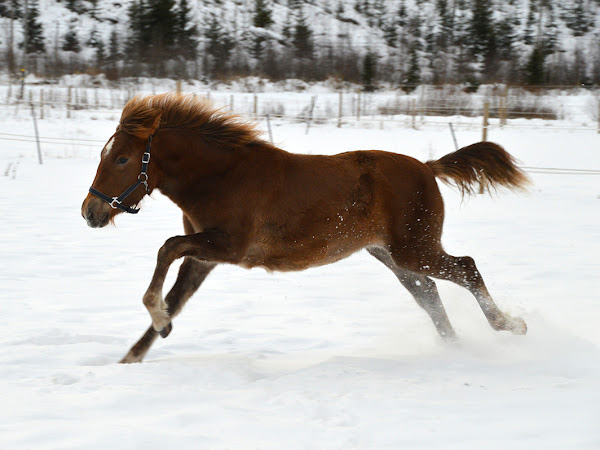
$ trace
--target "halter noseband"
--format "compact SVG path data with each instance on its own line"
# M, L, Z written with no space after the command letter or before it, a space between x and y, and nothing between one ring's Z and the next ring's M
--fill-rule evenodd
M139 212L140 208L134 208L122 205L122 201L138 188L142 184L144 184L146 189L146 193L149 194L148 178L147 171L150 158L150 152L152 140L152 136L150 135L146 150L142 157L142 165L141 172L138 176L137 181L128 188L120 195L117 197L111 197L99 191L92 187L89 188L89 192L95 196L107 202L114 209L119 209L128 213L135 214Z

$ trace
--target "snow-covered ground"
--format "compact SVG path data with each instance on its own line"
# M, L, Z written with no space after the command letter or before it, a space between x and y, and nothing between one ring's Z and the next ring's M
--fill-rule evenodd
M141 301L161 243L182 230L179 210L158 194L146 200L140 215L118 217L117 226L91 230L80 216L80 206L93 177L103 143L112 133L120 114L76 113L71 121L52 116L39 122L41 136L77 138L90 147L43 143L44 165L38 165L33 142L3 141L0 156L0 309L4 333L0 337L0 440L2 448L164 449L169 448L454 448L600 449L600 176L533 174L534 188L529 194L500 193L497 197L475 197L462 201L457 193L443 186L447 215L444 240L449 253L473 256L500 308L526 319L530 332L523 337L492 331L470 293L446 282L437 283L460 342L449 345L439 339L429 319L386 268L363 251L340 263L299 273L274 274L228 266L217 268L175 321L172 335L156 343L142 364L116 364L150 323ZM292 152L326 153L376 148L409 154L423 160L454 150L447 126L425 126L419 131L386 125L383 130L315 124L305 136L305 124L274 122L274 141ZM600 170L600 135L592 132L518 128L490 131L490 139L503 145L527 166ZM31 120L26 114L1 111L0 133L32 135ZM479 130L458 130L458 144L466 145L481 139Z

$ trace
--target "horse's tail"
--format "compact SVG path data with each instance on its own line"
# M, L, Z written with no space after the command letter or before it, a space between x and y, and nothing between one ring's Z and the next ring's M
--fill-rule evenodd
M530 180L523 170L518 167L514 158L499 145L489 142L479 142L468 146L464 147L437 160L425 162L433 172L434 176L447 184L457 186L463 195L467 194L482 193L495 191L499 185L512 190L524 190L530 184Z

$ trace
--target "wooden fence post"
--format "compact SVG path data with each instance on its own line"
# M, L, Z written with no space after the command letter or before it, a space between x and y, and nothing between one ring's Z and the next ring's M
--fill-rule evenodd
M416 129L416 99L413 98L411 101L411 108L412 124L412 128L415 129Z
M357 105L357 121L360 121L361 113L361 93L359 90L358 94Z
M257 117L258 113L258 98L256 94L254 94L254 99L253 112L255 117Z
M488 128L489 108L490 103L486 101L484 104L483 121L482 140L483 142L487 141Z
M342 119L343 101L343 94L341 90L339 93L339 99L338 118L338 122L337 127L340 128L341 128L342 123Z
M40 91L40 119L43 120L44 118L44 91L42 88Z
M68 87L67 106L67 118L70 119L71 117L71 110L72 92L72 87L70 86Z
M182 84L181 80L177 80L176 83L176 90L177 94L181 94L182 90Z

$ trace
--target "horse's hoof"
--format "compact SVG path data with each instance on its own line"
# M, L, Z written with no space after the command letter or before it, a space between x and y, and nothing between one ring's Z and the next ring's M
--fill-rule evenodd
M163 329L159 331L159 333L162 338L166 338L169 335L172 330L172 324L170 321Z
M513 334L521 335L525 335L527 332L527 327L526 322L522 319L518 317L512 319L512 322L510 330Z

